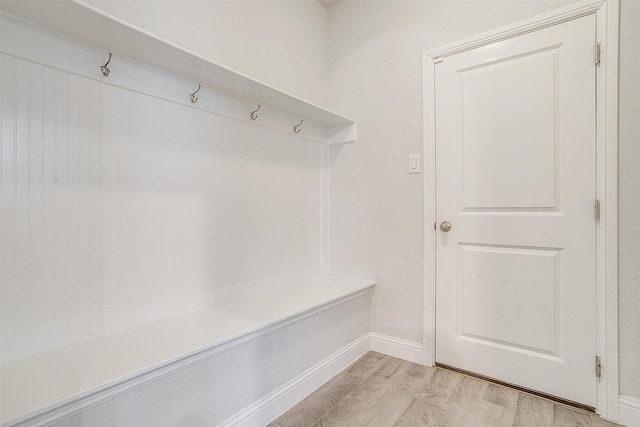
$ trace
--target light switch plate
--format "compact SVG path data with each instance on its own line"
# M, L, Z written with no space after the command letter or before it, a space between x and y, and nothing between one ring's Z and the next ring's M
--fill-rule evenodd
M422 172L421 171L421 167L420 156L419 154L415 154L413 155L409 155L409 174L413 174Z

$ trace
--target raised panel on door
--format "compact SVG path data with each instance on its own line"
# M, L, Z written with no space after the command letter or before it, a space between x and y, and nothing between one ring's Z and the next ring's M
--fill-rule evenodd
M436 362L595 407L595 377L592 370L595 351L595 223L592 210L595 197L595 67L592 50L595 42L595 17L591 15L448 57L436 66L436 213L438 222L449 221L452 225L450 232L438 231L436 249Z
M462 88L462 103L461 154L463 161L462 170L462 206L463 210L540 209L553 209L555 205L555 134L556 94L554 90L555 76L555 66L558 51L556 47L540 52L535 52L483 66L476 66L459 71Z
M557 340L556 301L559 288L559 271L558 267L561 262L561 250L553 249L507 247L494 245L474 245L460 244L459 259L461 269L460 280L458 289L461 307L458 320L459 324L458 335L463 339L516 351L525 351L547 356L557 356L558 344Z

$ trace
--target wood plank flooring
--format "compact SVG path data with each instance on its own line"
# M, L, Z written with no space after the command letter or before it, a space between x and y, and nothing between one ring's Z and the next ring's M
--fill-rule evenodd
M374 352L369 353L321 387L272 423L271 427L292 426L316 427L327 426L374 426L378 427L397 426L506 427L613 427L618 425L602 419L596 415L506 387L491 383L441 368L426 367Z

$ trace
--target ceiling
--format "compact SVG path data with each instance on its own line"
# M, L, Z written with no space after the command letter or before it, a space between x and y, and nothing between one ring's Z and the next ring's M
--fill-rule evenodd
M329 9L344 0L317 0L327 9Z

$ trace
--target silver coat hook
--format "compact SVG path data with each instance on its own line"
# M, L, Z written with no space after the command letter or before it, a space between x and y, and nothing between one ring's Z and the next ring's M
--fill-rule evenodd
M190 99L192 103L196 103L198 99L198 98L196 95L199 91L201 89L201 85L199 84L198 83L198 87L196 91L190 94Z
M108 77L111 70L108 68L108 64L110 63L112 57L112 53L110 52L107 54L109 55L109 59L108 60L104 65L100 67L100 69L102 73L105 77Z
M257 109L250 113L250 116L251 120L256 120L258 117L256 113L260 110L261 106L260 104L259 104Z
M302 121L297 125L294 126L293 129L295 133L299 133L300 131L300 126L303 124L304 120L300 120Z

